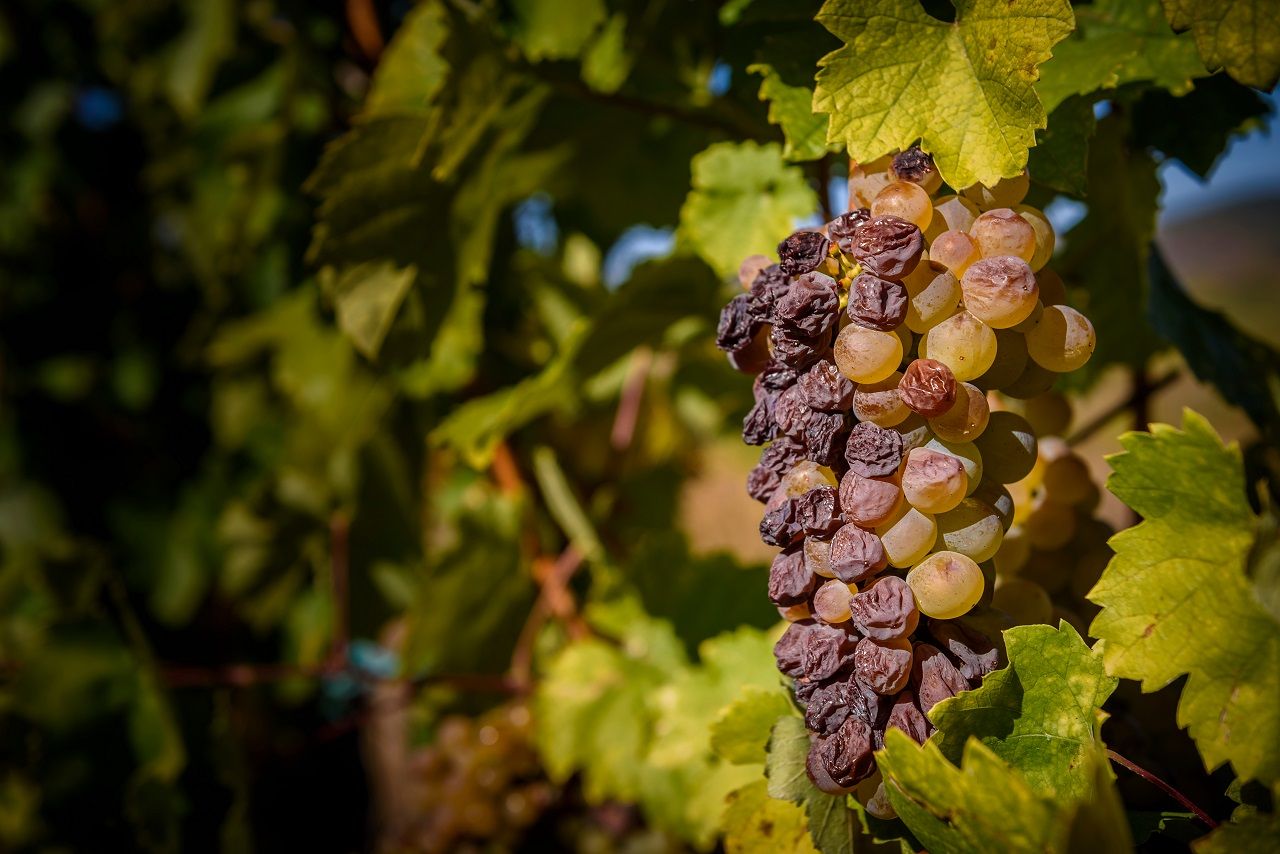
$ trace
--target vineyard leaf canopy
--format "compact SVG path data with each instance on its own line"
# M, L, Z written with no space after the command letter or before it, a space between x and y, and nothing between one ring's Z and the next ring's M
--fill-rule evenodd
M1267 784L1280 780L1280 719L1275 702L1280 695L1280 624L1262 605L1245 572L1258 523L1246 499L1244 471L1238 446L1224 446L1204 417L1187 410L1181 430L1157 423L1150 433L1130 433L1120 438L1125 451L1113 457L1108 488L1145 520L1112 539L1115 556L1088 598L1102 608L1089 632L1104 641L1104 659L1110 674L1142 681L1143 690L1155 691L1187 674L1177 712L1178 724L1188 728L1208 769L1229 761L1241 779L1258 779Z
M814 100L814 111L830 114L828 141L844 143L853 160L868 161L920 139L922 147L932 153L944 179L953 186L964 187L980 181L988 184L1017 173L1026 165L1029 148L1035 145L1035 130L1046 125L1046 114L1034 89L1038 66L1050 58L1052 46L1070 33L1075 22L1067 0L959 0L954 24L933 18L914 0L827 0L816 19L846 44L821 60Z
M725 851L729 854L774 854L779 851L794 854L817 854L809 834L804 812L798 805L769 797L766 780L761 779L730 794L723 821Z
M1280 15L1276 14L1274 0L1162 0L1170 24L1176 31L1190 29L1205 65L1212 70L1223 68L1239 82L1261 89L1270 89L1280 75Z

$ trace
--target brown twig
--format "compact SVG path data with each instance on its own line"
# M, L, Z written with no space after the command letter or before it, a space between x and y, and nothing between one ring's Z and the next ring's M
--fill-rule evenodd
M533 650L538 634L548 618L553 616L563 623L572 638L580 639L590 634L590 630L577 611L576 602L568 584L583 561L582 555L570 544L555 562L545 557L536 559L534 563L534 577L539 586L539 593L521 631L513 650L509 670L511 681L525 691L531 685Z
M525 485L514 456L508 444L504 441L500 441L495 447L491 467L492 476L502 491L509 496L513 496L523 492Z
M1071 433L1067 438L1067 443L1073 446L1085 441L1121 413L1128 411L1134 413L1136 418L1141 418L1143 423L1135 425L1134 429L1145 429L1150 398L1177 380L1181 375L1180 369L1174 369L1153 381L1144 380L1140 388L1137 382L1129 396L1104 411Z
M345 5L347 21L352 36L364 57L371 65L376 63L384 47L384 41L372 0L347 0Z
M630 447L634 437L640 411L644 390L653 359L652 350L648 347L639 347L633 352L627 376L620 397L611 433L611 444L616 451L623 451Z
M1175 788L1151 772L1141 767L1112 750L1108 749L1107 754L1110 760L1123 767L1160 789L1198 817L1205 824L1212 829L1217 828L1218 824L1203 810Z

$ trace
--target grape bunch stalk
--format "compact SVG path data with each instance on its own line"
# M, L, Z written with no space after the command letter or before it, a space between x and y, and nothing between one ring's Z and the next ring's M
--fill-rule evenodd
M765 447L746 488L765 508L759 531L764 542L781 549L771 565L767 594L790 625L774 649L779 669L792 680L812 738L806 769L817 788L835 794L855 791L874 815L893 815L873 761L887 728L896 727L923 743L933 728L925 715L941 700L973 687L998 665L998 651L986 635L960 617L990 600L995 557L1016 511L1007 485L1026 479L1037 461L1037 437L1026 419L1007 408L993 411L988 394L998 390L1015 401L1047 392L1059 373L1081 368L1095 347L1089 320L1067 305L1063 281L1045 266L1054 249L1054 232L1042 212L1022 204L1030 179L1023 175L933 198L943 183L930 155L915 147L850 170L850 210L819 229L798 231L778 245L779 262L755 255L743 262L738 277L747 291L733 298L721 313L716 342L737 369L754 375L754 405L743 422L744 441Z

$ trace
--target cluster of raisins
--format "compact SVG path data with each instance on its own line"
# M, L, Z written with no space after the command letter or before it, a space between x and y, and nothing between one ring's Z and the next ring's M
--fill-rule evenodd
M743 422L744 441L765 447L746 487L765 506L759 535L781 550L770 568L769 597L791 624L775 649L779 669L792 678L813 737L807 766L812 781L825 792L848 792L875 779L874 754L889 727L898 727L921 742L931 733L926 714L937 701L974 686L998 663L991 640L957 619L991 599L995 556L1015 517L1010 485L1028 477L1037 457L1035 434L1021 414L993 408L987 394L998 389L1017 400L1047 392L1059 372L1077 369L1093 352L1093 330L1087 319L1065 304L1065 287L1045 265L1053 251L1054 232L1041 212L1020 204L1029 184L1025 175L933 199L943 183L929 155L914 148L851 171L850 210L818 230L797 231L778 246L779 263L757 255L744 261L739 276L746 292L734 298L721 313L717 343L737 369L755 374L754 405ZM869 809L889 812L882 790L868 794Z

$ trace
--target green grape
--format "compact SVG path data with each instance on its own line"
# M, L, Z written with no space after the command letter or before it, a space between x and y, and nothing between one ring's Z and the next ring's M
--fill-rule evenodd
M1006 613L1019 625L1048 623L1052 620L1053 608L1049 595L1044 588L1032 581L1020 578L1006 579L997 580L992 603L993 607Z
M1037 299L1028 315L1020 322L1008 328L1023 335L1037 324L1042 316L1045 308L1041 301Z
M908 502L917 509L925 513L934 514L943 513L956 507L964 497L968 487L968 479L963 466L957 457L927 448L917 448L909 452L902 473L902 491Z
M972 200L956 195L949 195L938 198L934 203L934 210L933 225L942 224L943 228L937 229L939 233L947 230L963 232L967 232L981 212Z
M1006 487L989 479L985 479L973 493L972 497L985 503L992 507L1000 517L1003 529L1007 533L1013 524L1015 509L1013 497Z
M990 409L986 396L976 385L969 383L958 383L956 390L956 401L948 411L937 417L929 420L929 426L937 437L949 442L971 442L983 433L989 423Z
M1050 391L1026 400L1023 410L1023 414L1038 437L1065 434L1072 418L1072 411L1070 403L1063 394Z
M814 574L824 578L835 578L835 573L830 564L831 541L827 539L822 539L818 537L810 536L805 539L803 547L804 563L807 569Z
M949 367L958 382L968 381L980 376L991 367L996 355L996 340L994 331L971 313L962 309L927 331L919 342L919 355L923 358L930 358L944 363Z
M965 272L961 280L962 295L966 309L980 320L993 328L1001 329L1017 326L1035 310L1038 299L1038 288L1035 275L1024 260L1009 256L985 257L972 264Z
M982 562L991 558L997 553L1003 538L1003 526L999 515L988 505L976 499L967 498L954 509L936 517L936 526L938 531L937 548L958 552L966 555L976 562Z
M982 479L984 470L984 461L981 453L974 443L965 442L961 443L947 441L933 435L928 441L924 443L923 447L955 457L963 465L968 481L968 494L976 490Z
M984 390L1001 390L1013 383L1021 377L1029 362L1026 349L1025 338L1023 334L1007 329L994 330L997 344L996 355L992 364L981 376L973 381L976 386Z
M979 247L967 233L959 231L946 231L939 234L929 243L929 257L931 262L946 268L953 276L960 277L971 265L982 257Z
M912 332L923 334L952 315L958 305L961 294L960 284L953 273L935 268L931 264L922 262L902 281L908 292L907 312L905 326Z
M839 370L854 383L874 383L884 380L893 374L901 363L904 351L902 339L896 334L878 331L850 323L838 334L834 348L834 359Z
M1021 480L1030 473L1037 460L1037 441L1031 428L1025 419L1015 413L1007 411L991 412L986 430L973 443L980 452L985 465L984 471L990 479L1003 484L1011 484Z
M1024 169L1019 175L1009 178L1002 178L993 187L987 187L981 184L975 184L963 191L963 196L970 200L983 210L1013 206L1022 202L1029 189L1030 181L1028 172Z
M878 193L870 208L872 217L890 215L913 223L924 232L929 226L933 213L933 206L928 193L917 184L907 181L893 181Z
M838 484L834 472L829 468L807 460L803 460L795 465L785 474L781 480L780 488L788 498L797 497L815 488L826 486L833 487Z
M950 551L940 551L928 556L908 572L906 580L915 598L918 610L927 616L938 619L953 619L966 613L974 607L982 597L985 585L983 574L976 562L966 555Z
M1043 367L1032 360L1028 356L1023 373L1013 382L1004 386L1000 389L1006 396L1016 399L1028 399L1042 394L1050 390L1057 379L1058 374Z
M1034 256L1036 248L1036 234L1030 223L1010 208L996 208L981 214L970 228L969 234L978 246L983 258L1011 256L1029 263Z
M875 383L863 383L857 386L853 395L853 412L858 421L869 421L881 427L890 428L901 423L911 414L911 410L904 404L898 392L897 386L902 376L901 372L896 371L888 377Z
M934 518L930 515L923 513L904 502L887 521L875 528L875 533L880 536L890 565L900 568L906 568L919 561L932 548L937 536L937 528Z
M1031 547L1026 535L1019 525L1013 525L1006 533L1002 541L1001 546L994 557L994 561L997 572L1003 576L1010 576L1017 575L1026 566L1031 555Z
M886 155L864 164L851 163L848 180L849 200L849 209L870 208L873 202L881 191L897 178L891 171L892 155Z
M837 624L846 622L851 618L850 605L851 596L857 593L856 585L847 584L836 579L832 579L823 583L813 595L812 610L817 617L828 624Z
M1041 210L1024 204L1013 205L1013 210L1019 214L1032 228L1035 234L1035 251L1029 262L1033 270L1037 271L1041 270L1052 256L1054 251L1056 242L1055 233L1051 224Z
M1058 503L1069 505L1081 504L1091 497L1093 486L1090 470L1084 460L1073 452L1059 457L1047 463L1043 472L1042 484L1047 498Z
M1075 534L1077 519L1074 508L1041 497L1036 502L1023 524L1031 543L1035 548L1048 551L1062 548L1069 543Z
M1060 373L1077 370L1088 361L1096 345L1096 340L1093 326L1085 316L1076 310L1064 305L1054 305L1046 308L1038 324L1026 334L1028 351L1031 359L1046 369Z
M912 449L923 446L934 438L926 420L917 413L911 412L904 421L892 428L902 435L904 455Z

